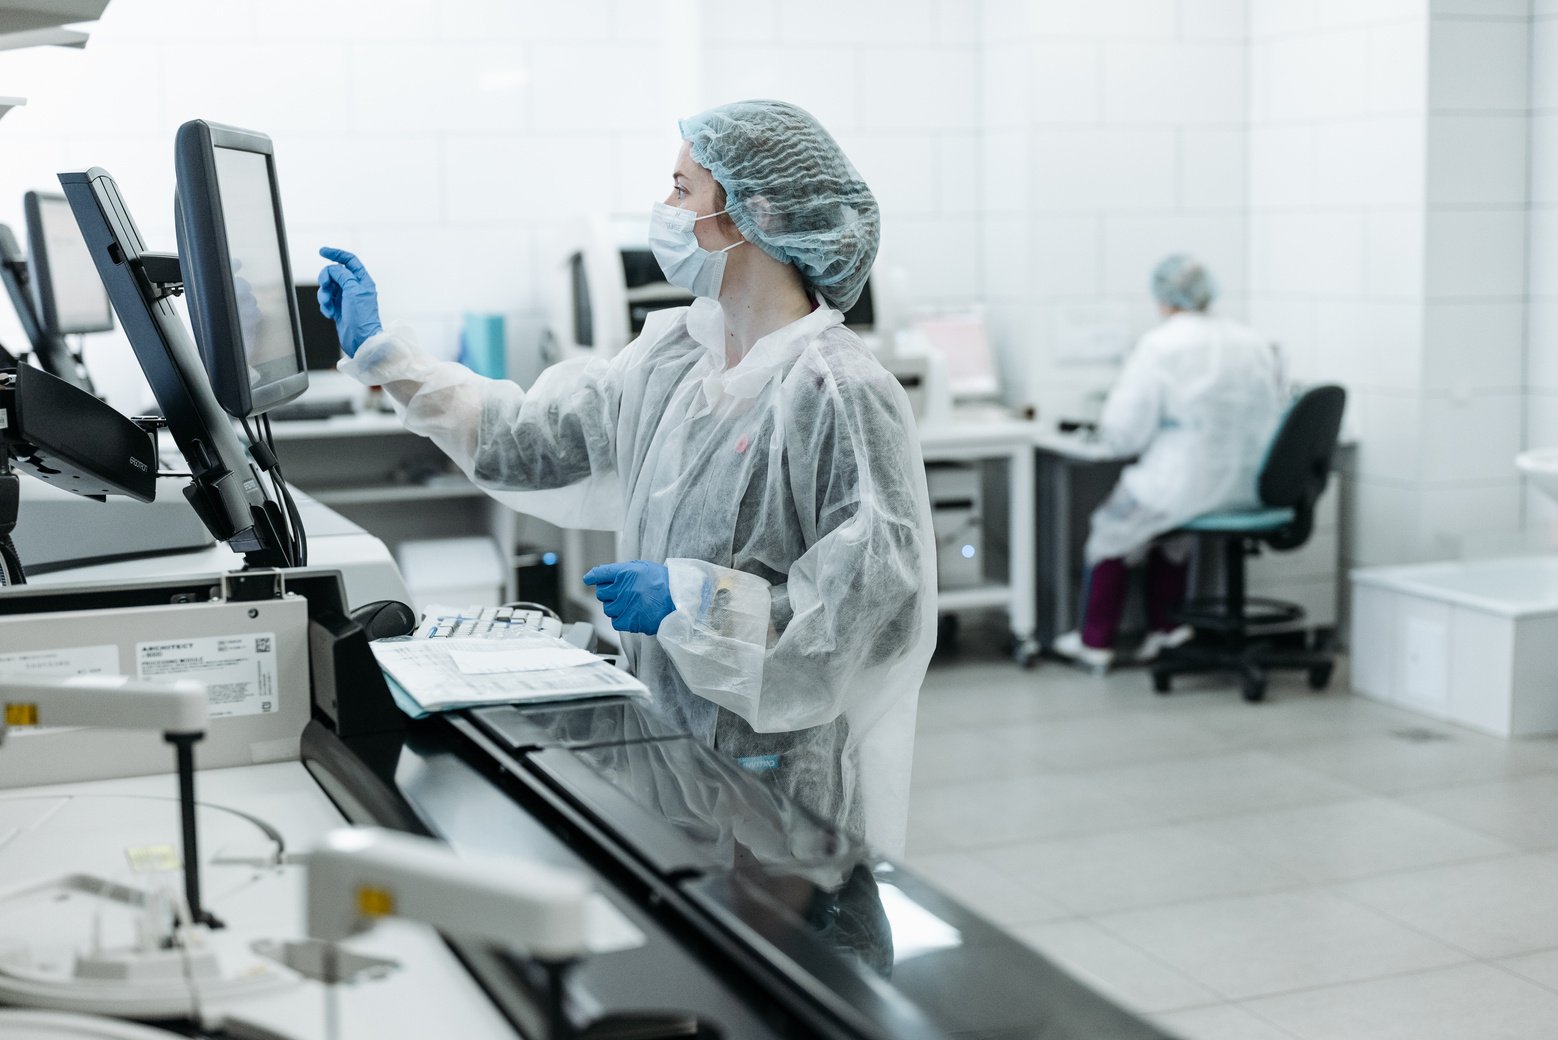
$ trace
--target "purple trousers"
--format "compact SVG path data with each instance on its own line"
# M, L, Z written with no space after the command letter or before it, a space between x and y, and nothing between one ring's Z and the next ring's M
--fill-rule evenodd
M1111 648L1125 610L1128 588L1128 567L1123 557L1101 560L1090 568L1084 580L1083 617L1080 628L1083 645L1092 648ZM1157 545L1148 552L1146 563L1146 594L1148 621L1152 631L1167 632L1176 626L1170 614L1183 603L1187 587L1188 559L1176 563Z

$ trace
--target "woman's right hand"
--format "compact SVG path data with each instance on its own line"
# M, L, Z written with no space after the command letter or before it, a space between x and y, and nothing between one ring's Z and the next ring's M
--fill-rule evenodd
M334 322L342 349L348 357L354 356L362 343L382 330L379 314L376 285L359 259L352 252L332 247L322 247L319 252L322 256L335 262L325 267L319 274L318 302L323 315Z

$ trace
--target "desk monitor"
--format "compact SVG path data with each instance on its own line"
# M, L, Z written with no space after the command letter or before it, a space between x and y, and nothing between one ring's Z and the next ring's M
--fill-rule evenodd
M983 314L970 313L918 318L915 327L944 360L949 392L955 401L997 400L1000 394L998 373Z
M857 301L844 314L844 325L859 333L873 331L876 324L872 278L869 274Z
M343 356L337 331L333 321L323 315L319 307L317 294L319 287L315 282L293 286L295 295L307 367L308 371L333 371Z
M75 334L112 330L114 323L109 299L85 246L66 200L62 195L30 191L23 195L31 277L31 290L40 326L46 334L58 337Z
M280 508L267 491L258 466L241 444L231 422L218 403L198 353L169 297L177 278L177 258L149 253L113 178L101 168L58 175L90 255L168 425L169 432L190 467L191 482L183 492L209 530L255 566L287 566L296 561Z
M79 358L71 352L61 336L46 333L41 324L30 288L32 277L27 263L10 228L0 223L0 280L4 283L35 361L40 368L82 390L96 395L92 382ZM16 359L12 357L5 367L12 367Z
M301 395L308 383L271 140L266 135L194 119L179 128L175 148L178 241L190 315L215 397L229 414L241 418L257 415Z

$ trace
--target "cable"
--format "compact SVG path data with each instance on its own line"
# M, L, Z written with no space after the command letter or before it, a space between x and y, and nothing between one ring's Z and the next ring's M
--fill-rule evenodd
M20 557L9 534L0 535L0 583L7 585L26 585L26 577Z
M248 417L240 417L240 422L245 435L249 442L251 457L270 481L272 497L282 510L280 518L283 554L289 566L295 564L298 558L298 544L296 535L291 528L291 514L285 510L285 501L276 460L273 453L251 426Z
M264 414L260 419L268 448L276 462L277 483L291 521L296 540L296 553L294 557L296 566L306 566L308 561L308 553L306 531L290 489L282 472L278 454L275 449L273 433L269 416Z

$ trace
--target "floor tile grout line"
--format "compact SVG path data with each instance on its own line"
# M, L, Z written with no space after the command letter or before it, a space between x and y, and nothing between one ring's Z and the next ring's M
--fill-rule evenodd
M1162 1019L1175 1015L1215 1008L1234 1007L1258 1020L1283 1036L1298 1040L1304 1040L1303 1037L1260 1015L1252 1009L1244 1007L1238 1000L1226 1000L1217 1003L1193 1006L1162 1013L1152 1013L1150 1017Z

